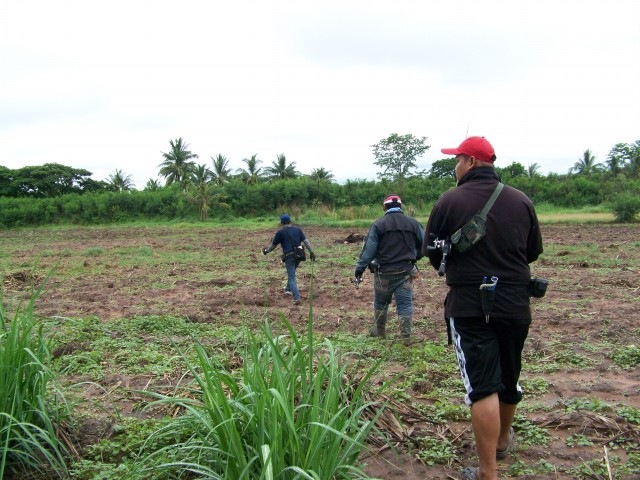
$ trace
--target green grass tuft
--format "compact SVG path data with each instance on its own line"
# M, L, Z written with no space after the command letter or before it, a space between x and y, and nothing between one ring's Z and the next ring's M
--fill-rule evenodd
M55 383L55 377L50 367L49 341L43 334L42 325L33 319L33 305L38 292L36 292L26 308L18 307L12 319L8 317L0 300L0 441L2 445L0 460L0 479L36 472L49 478L66 474L65 460L67 453L65 446L58 438L58 431L63 421L68 417L69 409Z
M194 382L185 387L183 395L161 396L151 405L166 404L177 406L186 413L150 437L154 443L166 443L167 447L159 449L141 459L142 475L154 475L160 472L173 475L198 474L213 478L238 479L268 478L339 479L369 478L358 463L367 438L384 407L375 404L377 414L367 420L363 413L374 406L366 401L365 396L371 376L380 363L376 361L358 381L344 383L350 372L349 356L341 354L327 338L316 346L310 321L307 337L300 337L286 319L281 315L282 333L276 334L266 320L259 336L249 333L240 373L229 371L222 362L211 355L201 343L196 343L197 362L185 360ZM191 432L186 438L176 442L176 432Z

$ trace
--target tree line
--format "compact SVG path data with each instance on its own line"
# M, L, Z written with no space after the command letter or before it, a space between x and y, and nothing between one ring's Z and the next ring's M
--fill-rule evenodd
M225 156L211 157L211 166L195 163L198 155L191 152L182 138L171 140L169 152L162 152L162 160L158 167L165 184L150 179L142 191L133 190L130 176L117 169L105 182L92 180L90 171L57 164L50 164L13 170L0 166L0 225L6 227L55 223L101 223L137 219L215 218L268 215L293 208L301 210L323 206L330 209L377 204L386 193L393 190L404 196L405 200L419 210L431 205L444 191L455 186L454 169L456 159L450 158L435 161L427 171L416 171L416 159L428 149L426 138L393 134L372 146L375 165L379 166L378 180L348 180L343 184L336 184L333 173L323 168L313 169L311 175L302 175L282 153L269 165L264 167L256 154L242 160L246 167L232 171ZM563 207L578 207L608 203L623 203L633 219L640 208L635 199L640 198L640 139L632 144L618 144L613 147L605 162L599 164L588 149L568 173L541 175L536 164L525 166L515 162L508 166L495 168L504 182L522 190L536 203L547 203Z

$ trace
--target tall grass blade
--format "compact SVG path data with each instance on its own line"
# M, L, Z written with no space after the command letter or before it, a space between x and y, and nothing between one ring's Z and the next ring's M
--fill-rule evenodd
M184 358L194 382L181 395L172 397L156 394L157 402L168 403L181 407L186 413L153 435L155 444L164 441L169 446L140 459L147 473L163 471L177 477L187 472L209 472L205 477L232 480L346 479L369 478L357 463L378 417L369 418L363 413L373 405L365 400L366 385L379 363L372 366L355 388L343 382L348 376L350 365L327 339L315 345L311 324L307 329L306 336L301 338L284 316L280 316L279 323L287 334L275 334L269 322L265 321L259 336L248 333L241 371L229 373L220 361L208 355L205 347L196 341L197 362L193 364ZM191 433L178 442L170 442L178 431ZM384 410L376 405L379 416Z
M42 290L44 283L31 297L27 306L18 305L12 319L8 319L0 294L0 393L0 442L2 449L0 460L0 480L6 477L35 471L50 476L64 477L67 473L65 459L69 453L57 435L62 422L69 414L69 410L60 391L55 384L55 376L50 367L50 342L43 333L42 328L34 318L33 311L34 303Z

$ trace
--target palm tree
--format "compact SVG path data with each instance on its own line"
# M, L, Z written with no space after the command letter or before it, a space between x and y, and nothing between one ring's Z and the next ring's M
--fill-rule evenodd
M228 161L226 157L222 154L218 154L216 158L212 157L211 158L213 164L212 177L213 182L218 185L222 185L230 179L231 171L228 167Z
M255 184L259 182L262 176L262 169L258 166L263 162L257 159L257 154L251 156L251 158L241 160L247 165L247 169L238 168L236 171L241 177L244 182L248 184Z
M116 169L113 174L108 176L108 183L111 188L118 192L129 191L133 188L134 185L130 175L126 175L122 170Z
M191 175L189 185L189 198L197 205L201 220L203 221L207 219L209 206L213 195L211 187L211 181L213 178L213 172L205 165L196 165Z
M285 154L278 154L276 160L272 162L272 166L265 168L265 172L272 178L277 179L292 179L298 177L299 173L295 169L295 162L291 162L287 166Z
M595 172L599 171L601 168L601 164L596 163L596 158L588 148L584 153L582 158L579 159L569 171L569 173L574 173L584 175L588 175Z
M197 164L194 168L190 178L190 182L189 182L191 186L196 186L202 183L207 183L211 181L214 177L214 173L207 166L203 164Z
M620 172L624 163L623 159L616 150L612 150L609 154L605 163L608 167L614 177L616 177Z
M147 180L144 190L149 191L156 191L158 190L162 187L157 179L151 179L151 178Z
M529 164L527 169L527 173L530 178L532 178L538 175L539 175L540 166L536 163L532 163L534 164Z
M196 164L191 160L199 156L188 150L188 144L184 143L182 138L178 138L176 141L170 140L171 151L167 153L161 152L165 160L159 165L160 169L159 174L165 178L167 186L173 184L174 182L179 184L182 191L186 190L188 181Z
M310 178L316 181L317 185L317 202L322 202L322 196L321 185L325 183L330 183L334 179L334 175L328 170L322 167L318 168L314 168L310 174Z
M311 173L310 177L315 180L319 182L322 180L331 181L335 178L331 171L325 169L325 168L321 167L319 168L314 168Z

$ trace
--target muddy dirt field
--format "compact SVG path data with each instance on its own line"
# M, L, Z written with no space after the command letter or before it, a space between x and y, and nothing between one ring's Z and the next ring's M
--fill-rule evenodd
M269 312L281 312L303 331L309 318L309 298L313 297L314 330L329 337L339 331L361 334L364 341L375 341L366 336L371 316L372 288L369 273L358 289L350 282L361 244L345 242L349 234L365 235L366 229L303 227L317 254L317 263L304 262L297 272L303 303L295 307L283 291L285 275L277 250L264 257L260 250L269 244L277 224L259 231L194 226L178 227L132 227L20 230L1 232L10 267L2 274L6 303L26 296L30 286L42 280L50 268L58 262L56 272L36 305L36 313L45 316L76 317L97 316L103 323L118 318L148 315L175 315L197 323L242 323L245 318L263 318ZM544 225L545 255L531 268L534 274L551 280L546 298L533 301L534 318L526 348L526 355L550 355L566 347L568 355L579 354L593 361L590 368L565 366L555 373L535 373L549 382L548 392L535 398L536 404L547 406L527 413L529 421L548 429L551 436L548 446L523 446L500 466L504 476L510 464L521 462L531 465L543 460L565 467L606 456L605 442L616 435L638 437L638 432L610 414L589 413L571 414L557 407L570 398L589 398L640 409L640 367L620 369L605 354L591 352L588 345L606 340L615 345L640 344L640 228L636 225ZM425 465L412 452L411 435L422 428L420 420L400 416L404 426L396 451L381 448L367 458L369 474L379 478L412 480L457 478L460 467L476 465L472 433L468 421L453 422L441 433L454 442L460 461L449 465ZM424 343L445 343L442 303L446 290L443 279L423 260L419 263L422 272L415 289L415 344L408 348L419 350ZM400 339L394 314L389 320L390 337L380 347L381 351ZM567 437L578 432L591 439L591 446L567 445ZM575 478L563 472L540 475L521 475L516 478ZM427 387L415 385L408 404L421 401L419 393ZM121 388L141 382L136 378L123 379ZM609 454L624 456L625 452L608 450ZM608 478L598 473L589 478ZM125 402L120 406L126 415Z

